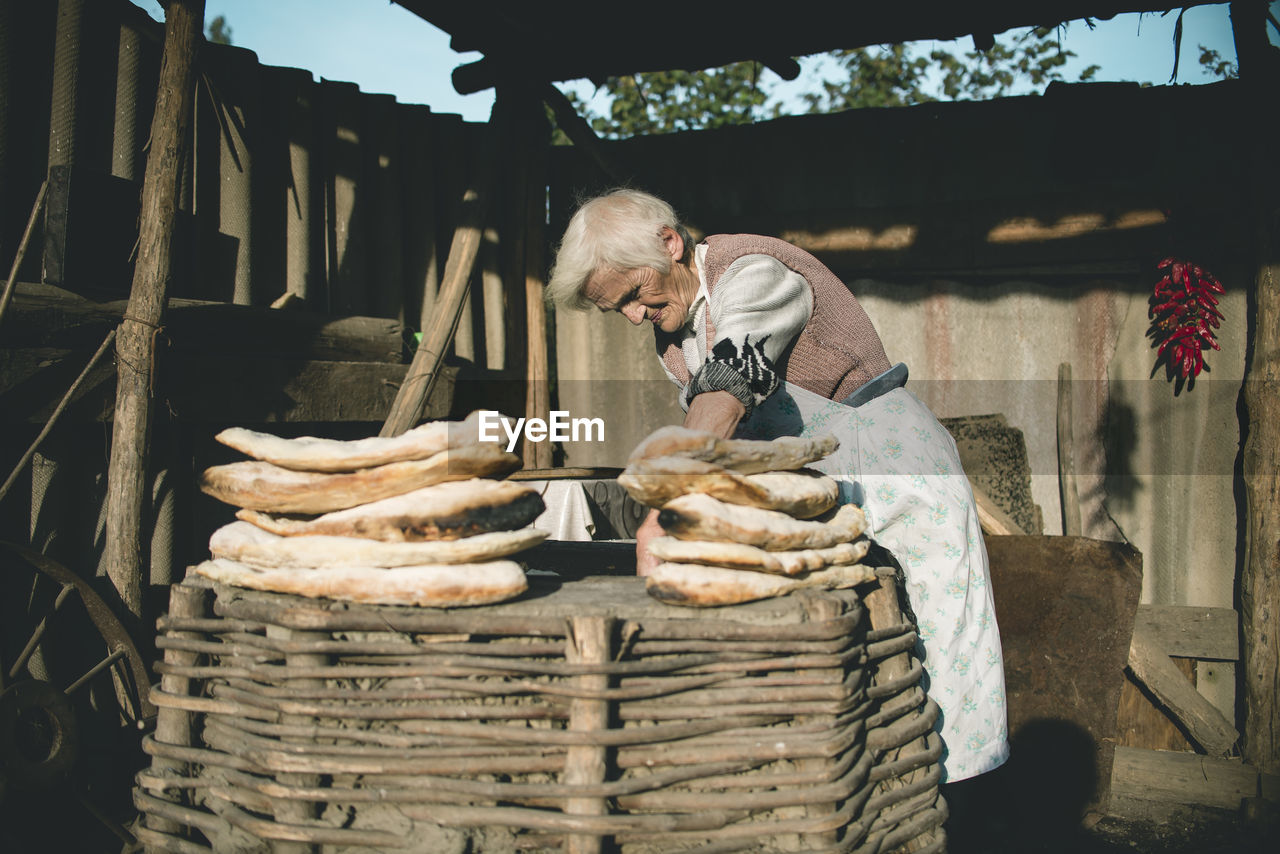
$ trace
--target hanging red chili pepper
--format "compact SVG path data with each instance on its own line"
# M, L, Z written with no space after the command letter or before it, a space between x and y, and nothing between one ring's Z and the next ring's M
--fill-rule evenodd
M1204 361L1204 351L1209 348L1221 350L1213 330L1218 329L1223 316L1217 307L1218 301L1214 294L1224 294L1224 289L1216 277L1196 264L1171 257L1159 262L1157 269L1166 271L1164 277L1156 284L1150 301L1149 316L1152 322L1148 333L1157 349L1156 366L1165 362L1171 375L1178 374L1185 380L1198 376L1207 367Z

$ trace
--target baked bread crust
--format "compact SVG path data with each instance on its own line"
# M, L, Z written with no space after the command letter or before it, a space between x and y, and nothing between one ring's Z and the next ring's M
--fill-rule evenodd
M471 479L438 484L393 497L307 519L293 518L244 509L237 512L236 517L280 536L323 535L359 537L390 542L416 542L430 540L449 540L492 531L511 531L527 526L546 508L541 496L531 488L509 481Z
M239 427L228 428L215 435L216 440L253 458L298 471L325 472L344 472L404 461L425 459L449 448L478 443L479 410L461 422L439 421L425 423L395 437L371 437L354 440L339 440L307 436L294 438L287 438Z
M705 494L727 503L779 511L794 517L805 519L820 515L833 507L838 499L838 483L827 476L809 469L743 474L713 463L681 457L655 457L633 460L617 479L634 499L653 507L660 507L683 494Z
M426 564L459 564L498 559L531 548L548 538L547 532L530 527L512 531L495 531L458 539L417 542L384 542L362 538L326 535L285 537L271 533L247 522L237 521L219 528L210 539L210 552L214 558L231 560L260 569L287 568L330 568L375 567L388 568Z
M424 565L389 568L356 567L309 569L259 569L227 559L215 559L196 565L195 571L213 581L256 590L379 605L406 605L443 608L489 604L513 598L527 590L527 581L520 565L512 561L494 561L474 564Z
M762 573L693 564L661 563L646 579L646 592L655 598L668 604L695 607L718 607L780 596L805 587L843 588L856 586L874 578L874 570L859 564L838 566L808 573L800 577L792 578Z
M658 523L670 534L682 540L699 540L746 544L772 551L825 548L856 540L866 530L865 516L860 508L851 504L841 506L824 521L801 521L776 511L727 504L707 495L689 494L672 500L658 513Z
M481 477L503 477L521 466L520 458L491 443L480 443L442 450L426 459L395 462L355 471L329 473L292 470L264 461L244 461L207 468L200 477L199 487L203 492L225 503L248 509L280 513L326 513L380 500L439 483Z
M858 563L866 554L871 543L863 537L852 543L839 543L828 548L778 551L770 551L741 543L683 540L672 537L658 537L649 543L649 552L662 561L676 563L699 564L738 570L747 570L789 576L794 576L831 566Z
M655 431L639 444L630 456L629 461L659 457L684 457L711 463L745 474L794 470L826 457L840 446L835 436L827 435L813 438L785 437L769 440L722 439L709 432L693 430L679 426L668 426Z

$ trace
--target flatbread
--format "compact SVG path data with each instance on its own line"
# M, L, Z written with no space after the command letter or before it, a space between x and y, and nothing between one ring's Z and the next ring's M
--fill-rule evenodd
M697 493L709 495L727 503L780 511L797 518L809 518L822 514L835 505L838 498L838 484L833 479L813 470L778 471L747 475L727 469L714 463L681 457L655 457L632 460L617 480L633 498L652 507L661 507L679 495Z
M841 543L828 548L779 551L770 551L739 543L682 540L671 537L658 537L651 541L648 548L652 555L665 562L698 564L792 576L834 565L846 565L856 563L866 556L870 543L865 537L851 543Z
M495 561L476 564L426 565L392 568L258 569L229 560L216 559L196 565L195 572L217 582L257 590L370 604L407 605L442 608L490 604L517 597L527 589L527 581L520 565L512 561Z
M247 509L237 511L237 518L281 536L324 535L358 537L389 542L412 542L455 539L492 531L511 531L527 526L546 508L541 496L531 488L509 481L473 479L437 484L394 497L308 519L271 515Z
M873 569L862 565L847 565L811 572L796 578L692 564L661 563L646 578L646 590L652 597L668 604L696 607L711 607L737 604L783 595L804 587L847 588L872 580L875 576Z
M404 461L426 459L449 448L478 443L479 410L461 422L439 421L424 423L396 437L371 437L354 440L339 440L306 436L290 439L238 427L229 428L218 433L214 439L255 459L266 461L287 469L315 472L344 472Z
M212 467L203 472L199 485L202 491L221 501L239 507L279 513L325 513L391 497L442 482L480 477L502 477L520 468L521 459L490 442L443 450L426 459L397 462L351 472L327 473L297 471L262 461L247 461Z
M827 435L813 438L783 437L767 441L756 440L724 439L710 433L677 426L668 426L655 431L638 445L630 457L629 461L659 457L683 457L716 464L744 474L797 469L828 456L840 446L835 436Z
M776 511L727 504L707 495L691 494L674 499L658 512L658 523L670 534L682 540L704 540L752 545L771 551L825 548L856 540L865 530L865 518L861 508L851 504L841 506L825 521L800 521Z
M399 567L426 564L458 564L497 559L531 548L545 540L548 534L540 529L529 527L514 531L496 531L453 540L390 543L354 537L326 536L281 537L247 522L237 521L219 528L209 540L212 557L232 560L259 569L286 568L320 568Z

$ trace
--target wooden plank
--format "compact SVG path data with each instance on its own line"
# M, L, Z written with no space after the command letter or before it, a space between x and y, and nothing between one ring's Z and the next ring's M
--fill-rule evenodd
M1156 643L1170 656L1208 660L1234 661L1239 659L1239 615L1234 609L1197 606L1140 604L1134 624L1151 634Z
M990 535L1024 535L1025 533L1011 517L1006 513L978 486L970 478L970 483L981 528L984 533Z
M1112 781L1113 803L1115 798L1127 798L1183 805L1195 805L1234 810L1240 809L1242 799L1257 796L1259 789L1258 770L1237 760L1210 757L1191 753L1155 750L1118 746L1115 751Z
M1232 750L1240 735L1214 706L1194 689L1160 646L1154 636L1140 626L1135 625L1128 661L1128 666L1134 677L1162 702L1193 739L1211 755L1222 755Z

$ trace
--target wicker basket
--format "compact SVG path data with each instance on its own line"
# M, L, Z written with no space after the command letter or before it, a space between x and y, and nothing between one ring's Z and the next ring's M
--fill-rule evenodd
M938 792L940 743L933 729L939 711L921 690L915 631L900 615L892 578L882 572L878 581L856 591L809 592L730 608L696 610L668 607L649 598L637 578L533 579L527 596L504 605L453 610L360 606L214 586L212 593L194 578L172 588L170 614L160 621L161 683L152 696L161 710L155 735L145 741L153 764L138 776L135 800L145 817L139 834L150 851L570 851L944 851L945 806Z

